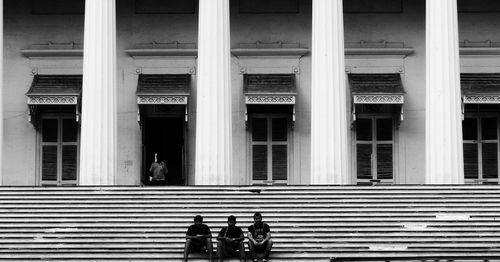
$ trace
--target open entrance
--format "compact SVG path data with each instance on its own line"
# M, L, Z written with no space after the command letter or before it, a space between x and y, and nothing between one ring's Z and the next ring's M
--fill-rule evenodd
M144 119L142 135L143 135L143 183L147 185L185 185L185 143L184 139L185 135L185 121L183 117L148 117ZM165 181L152 183L149 178L151 174L149 170L154 160L156 152L161 160L165 162L168 170Z

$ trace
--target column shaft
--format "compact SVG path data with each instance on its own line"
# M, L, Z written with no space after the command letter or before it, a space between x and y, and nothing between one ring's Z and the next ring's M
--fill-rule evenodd
M3 185L3 145L4 145L3 141L3 137L4 119L3 109L4 105L3 98L3 63L4 59L3 54L3 18L3 0L0 0L0 186Z
M346 95L343 17L342 0L313 0L312 50L312 62L311 135L311 184L350 184L349 168L348 131L346 105Z
M195 185L230 185L232 181L232 141L230 71L230 45L229 22L229 0L199 0L198 58L197 79L196 133L195 172Z
M115 0L86 0L85 15L84 44L83 72L82 113L79 185L111 185L116 184L115 178L117 162L116 154L116 47Z
M461 105L458 36L457 9L456 0L426 0L426 9L426 170L425 179L427 184L460 184L464 183L462 132Z

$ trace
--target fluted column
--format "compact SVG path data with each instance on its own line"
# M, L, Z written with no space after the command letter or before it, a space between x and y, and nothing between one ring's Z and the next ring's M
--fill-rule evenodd
M426 103L426 184L464 184L461 110L458 38L457 9L456 0L426 0Z
M343 14L342 0L313 0L312 47L312 64L311 133L311 184L350 184L350 177L348 171L348 133L346 105L346 87L345 76Z
M86 0L85 15L83 73L82 112L81 140L79 185L111 185L116 184L115 178L117 162L116 153L116 36L115 0Z
M3 97L3 43L3 0L0 0L0 186L3 185L3 130L4 124L3 111L3 104L4 106Z
M195 185L230 185L232 181L232 143L230 69L230 45L229 22L229 0L199 0L198 55L197 82L196 135L195 172Z

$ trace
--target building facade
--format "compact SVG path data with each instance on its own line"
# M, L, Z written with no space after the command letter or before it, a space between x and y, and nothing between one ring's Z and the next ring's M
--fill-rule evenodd
M324 0L184 0L180 1L140 0L72 0L4 0L3 35L3 157L1 185L149 185L148 176L155 154L166 162L169 171L165 185L336 184L424 184L498 183L499 162L500 44L500 4L495 1L353 0L336 1Z

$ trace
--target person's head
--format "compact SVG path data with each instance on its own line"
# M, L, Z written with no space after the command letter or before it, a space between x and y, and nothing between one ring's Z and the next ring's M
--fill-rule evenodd
M262 217L261 213L257 212L253 215L254 223L257 224L262 223Z
M228 226L230 226L231 227L236 225L236 217L232 215L230 215L227 220Z
M203 220L202 216L198 215L197 214L194 218L194 222L197 226L198 225L202 224Z

